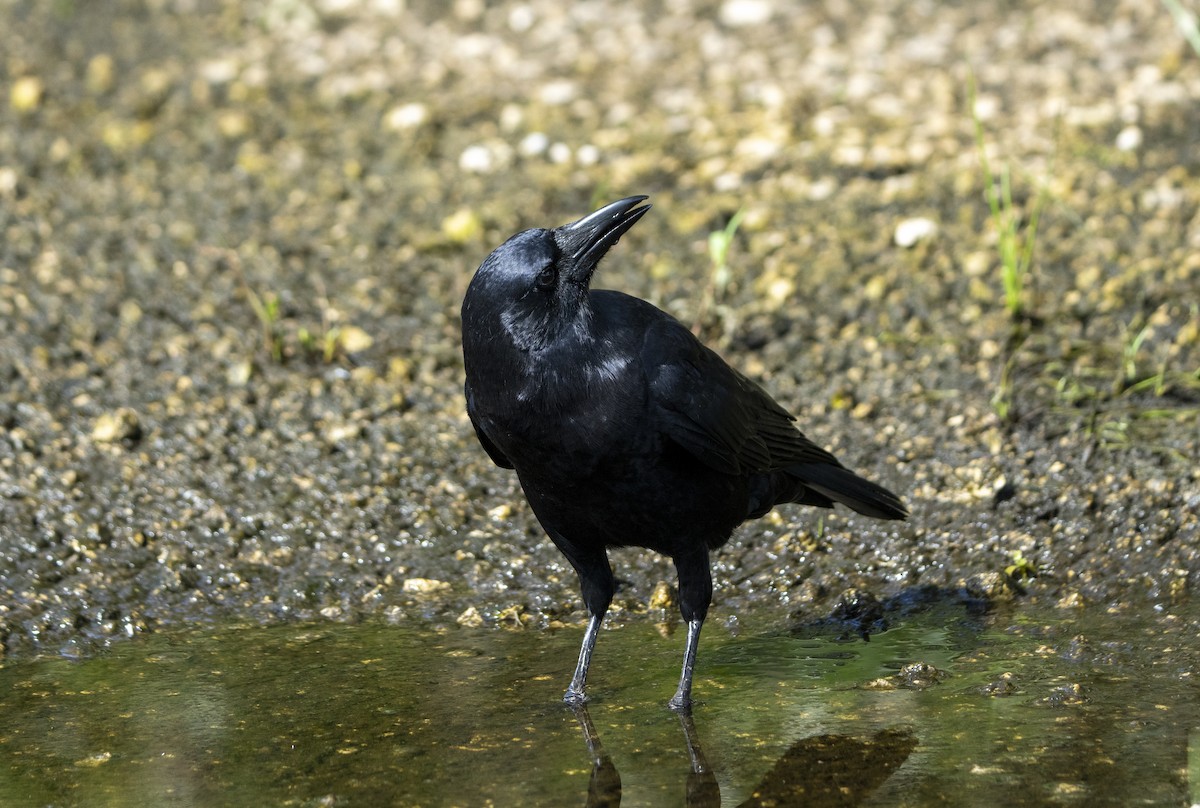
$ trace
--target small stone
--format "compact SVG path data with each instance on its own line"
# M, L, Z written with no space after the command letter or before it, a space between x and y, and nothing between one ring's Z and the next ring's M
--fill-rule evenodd
M1068 593L1060 598L1055 605L1057 609L1082 609L1086 604L1082 596L1078 591Z
M460 156L459 166L462 170L474 173L488 173L494 168L494 161L490 150L484 145L477 144L467 147Z
M600 151L595 145L589 144L584 144L577 149L576 154L576 159L579 164L585 166L595 165L600 160Z
M527 4L521 4L514 7L509 13L508 22L510 28L516 33L523 33L531 29L536 21L536 19L533 9Z
M863 684L862 688L867 690L886 691L898 690L898 685L895 679L884 677L875 679L871 680Z
M672 610L676 604L676 598L675 591L666 581L659 581L656 585L650 597L648 604L649 608L654 609Z
M1130 125L1125 127L1119 132L1115 141L1115 147L1120 151L1135 151L1140 148L1143 142L1143 136L1142 131L1137 125Z
M999 572L980 572L965 579L962 583L962 588L965 595L968 599L985 601L990 603L1011 601L1014 597L1014 593L1005 575Z
M340 328L338 336L338 341L342 349L349 354L355 354L369 349L373 344L373 337L363 329L352 325L347 325Z
M462 244L473 240L481 233L483 226L481 219L474 210L467 208L462 208L444 218L441 225L442 233L452 242Z
M769 304L776 308L783 306L794 294L796 286L795 282L792 278L779 276L771 279L765 284L765 295Z
M13 110L23 113L32 112L40 106L44 88L40 79L32 76L25 76L14 81L10 90L10 105Z
M485 9L485 3L481 0L456 0L452 5L454 15L462 22L472 22L481 17Z
M345 422L330 425L324 430L323 436L328 444L336 444L353 441L357 439L361 433L361 425L355 422Z
M496 613L495 617L498 624L504 627L511 628L525 628L528 623L532 621L532 617L526 613L525 607L520 604L514 604Z
M135 442L142 436L142 430L138 413L130 408L120 408L112 412L103 414L97 418L93 426L92 439L98 443Z
M115 77L115 64L111 55L102 53L95 56L88 63L86 73L86 86L90 92L97 95L106 93L114 87Z
M864 401L856 404L851 410L851 417L857 420L862 420L870 417L874 410L873 404Z
M94 753L74 762L75 767L89 768L97 767L109 762L112 757L112 753L107 751Z
M1071 683L1052 689L1048 695L1034 702L1039 706L1052 707L1073 706L1087 703L1088 699L1085 694L1082 687L1077 683Z
M922 662L915 662L902 667L896 676L901 686L913 689L925 689L937 684L948 676L945 672L928 663Z
M232 59L214 59L200 64L199 73L203 80L215 85L222 85L231 82L238 76L239 70L237 62Z
M731 27L741 27L761 24L766 22L771 18L773 11L772 3L767 0L728 0L720 6L719 15L720 21L724 24Z
M477 628L484 625L484 619L475 606L470 606L456 618L456 622L460 625L470 628Z
M566 104L574 100L578 95L578 88L574 82L566 79L557 79L548 83L541 88L539 95L542 102L548 105L556 106Z
M548 155L552 163L563 164L567 162L571 159L572 155L571 149L567 144L560 142L555 142L549 149Z
M119 305L119 319L122 324L128 326L134 326L143 319L144 313L139 303L133 299L129 298L122 301Z
M236 139L244 136L250 129L251 123L249 117L241 110L226 110L219 113L216 117L217 130L227 139Z
M873 301L877 301L881 300L888 290L889 282L887 277L881 274L878 274L871 277L863 287L864 296L869 300Z
M533 157L541 154L545 152L549 145L549 138L543 132L531 132L521 139L518 145L518 151L522 156L529 157Z
M922 217L905 219L897 225L894 232L894 243L898 246L906 248L912 247L921 242L930 240L937 234L938 230L937 224L930 219Z
M17 189L18 179L16 170L8 166L0 168L0 196L8 197L13 195Z
M384 117L384 125L393 131L403 131L413 129L422 125L428 119L428 109L424 104L413 102L397 106L388 111Z
M249 381L253 372L253 362L249 360L244 360L235 363L228 368L226 375L226 381L233 387L244 387Z
M421 595L429 595L448 591L452 588L449 583L435 579L421 578L410 578L403 581L402 589L405 593Z
M984 695L1002 697L1016 694L1018 690L1014 675L1010 672L1005 672L996 679L980 688Z

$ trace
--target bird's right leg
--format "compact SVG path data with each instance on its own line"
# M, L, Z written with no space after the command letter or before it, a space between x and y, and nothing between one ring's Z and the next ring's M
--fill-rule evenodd
M712 581L707 549L702 544L698 549L694 548L689 552L677 554L674 558L679 580L680 608L688 627L685 651L680 680L677 691L668 704L671 709L684 714L690 713L692 706L691 690L700 634L712 597Z
M615 582L606 554L602 552L585 560L567 556L579 574L583 598L589 614L589 618L575 671L570 684L564 696L564 702L573 705L583 704L586 700L584 689L592 655L601 625L612 599L615 588Z

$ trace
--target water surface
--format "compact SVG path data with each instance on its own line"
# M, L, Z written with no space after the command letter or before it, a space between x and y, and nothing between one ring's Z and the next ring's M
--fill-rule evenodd
M134 640L84 662L53 658L10 663L0 669L0 802L6 806L289 805L524 806L620 805L1184 805L1200 801L1200 701L1187 621L1169 616L971 615L952 611L923 614L866 641L816 631L802 637L747 621L736 635L714 623L702 645L694 718L684 722L664 706L674 687L683 632L666 637L648 621L602 633L593 668L589 710L575 714L560 704L581 633L375 625L231 629ZM896 676L915 661L941 672Z

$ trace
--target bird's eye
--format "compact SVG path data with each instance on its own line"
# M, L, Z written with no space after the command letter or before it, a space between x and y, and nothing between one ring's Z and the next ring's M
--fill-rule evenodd
M540 289L547 290L552 288L556 285L558 274L556 269L552 264L542 269L539 273L536 279L536 284Z

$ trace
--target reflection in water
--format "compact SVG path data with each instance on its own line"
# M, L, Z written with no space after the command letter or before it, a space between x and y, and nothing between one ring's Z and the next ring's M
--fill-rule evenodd
M572 709L582 728L589 755L592 760L592 772L590 777L587 804L588 808L615 808L620 805L622 787L619 773L608 754L604 750L587 709L584 704L576 704Z
M739 808L784 808L801 805L836 808L859 805L903 764L918 744L916 738L909 730L886 729L869 736L827 734L798 739L774 764ZM603 747L585 704L572 708L583 732L592 768L586 805L590 808L618 808L621 802L622 786L619 771ZM721 808L721 795L717 780L705 757L691 715L679 715L691 766L686 779L685 804L689 808Z
M688 714L680 716L691 764L691 770L687 776L686 799L685 805L689 808L720 808L721 802L720 790L714 773L708 764L698 740L692 715Z

